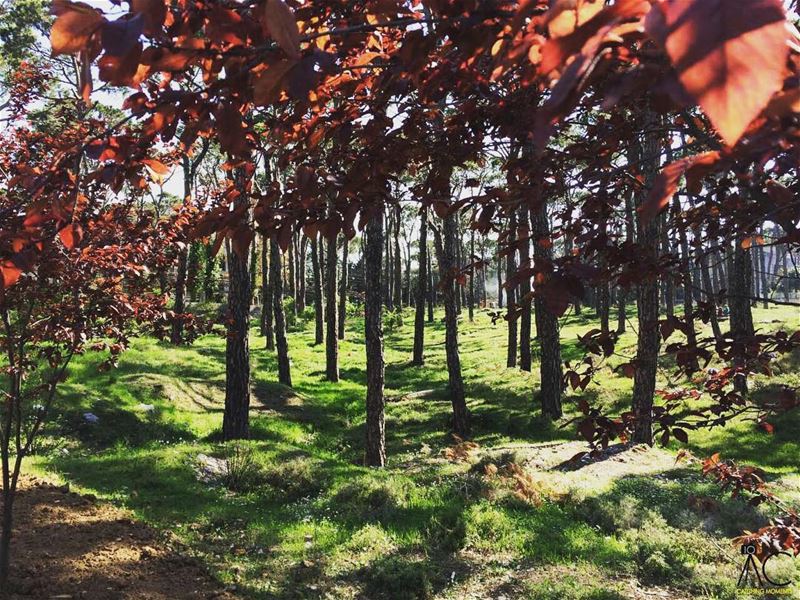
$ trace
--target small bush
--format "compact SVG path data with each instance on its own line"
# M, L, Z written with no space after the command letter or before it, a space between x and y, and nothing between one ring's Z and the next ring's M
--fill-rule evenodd
M463 513L463 507L455 504L448 507L441 513L431 518L425 530L425 535L429 546L445 552L455 552L465 547L467 535L467 528Z
M394 600L427 600L433 596L433 587L431 581L431 567L424 561L410 558L391 557L374 562L365 570L366 582L366 598L390 598Z
M315 496L322 490L327 481L313 461L306 457L298 457L271 466L265 469L263 478L266 483L281 493L284 499L291 502L303 498Z
M389 334L403 326L403 315L401 310L397 310L395 311L385 311L383 317L383 326L385 334Z
M466 511L465 520L465 545L478 550L497 552L510 551L520 546L523 535L515 526L506 513L486 502L473 505Z
M524 597L528 600L562 600L566 599L575 600L621 600L625 598L617 589L603 587L577 580L571 577L566 577L557 581L549 580L533 584L529 586Z
M394 511L407 505L408 497L407 482L401 479L389 478L382 480L370 478L363 478L348 483L339 488L332 502L346 512L363 517L367 516L380 520L389 518Z
M254 450L249 446L235 442L226 448L225 456L227 463L227 468L221 479L222 483L229 489L236 492L246 492L251 491L260 484L262 477L261 467L256 460Z

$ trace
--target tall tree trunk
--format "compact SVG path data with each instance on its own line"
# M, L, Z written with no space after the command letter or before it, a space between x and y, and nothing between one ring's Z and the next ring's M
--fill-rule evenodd
M393 235L393 240L394 244L393 249L394 258L393 267L393 275L394 279L393 288L393 295L394 293L393 304L397 310L401 310L403 305L402 294L402 260L400 246L400 229L402 213L399 202L395 207L395 219Z
M385 373L382 322L381 314L382 306L381 292L383 288L381 267L383 247L383 213L377 213L367 222L364 256L366 282L365 289L365 342L367 383L366 402L366 435L365 462L367 466L383 467L386 461L384 400L384 381Z
M532 364L531 345L531 283L529 277L524 277L520 285L520 297L517 303L521 306L519 329L520 368L525 371L531 371ZM528 216L528 208L523 206L519 208L518 227L518 233L520 260L520 269L526 269L530 267L530 232Z
M736 347L734 353L737 355L733 362L735 368L740 371L734 377L734 388L741 394L747 394L747 375L744 371L746 367L743 357L745 340L754 334L754 326L752 315L750 297L752 270L752 265L749 249L743 249L740 238L734 242L733 261L729 284L730 322L730 333Z
M275 350L275 344L273 324L274 319L273 310L274 303L273 296L273 289L270 284L269 247L269 241L267 236L261 235L261 259L262 281L262 299L261 332L264 337L265 335L266 350Z
M347 308L348 273L349 241L347 236L343 234L342 255L341 277L340 292L338 328L338 336L340 340L345 340L345 327Z
M410 239L409 239L406 245L406 254L405 283L404 287L406 294L405 301L407 306L412 306L414 300L413 296L411 278L411 257L412 245Z
M277 242L273 237L270 241L270 269L273 304L278 365L279 382L287 386L292 386L289 354L286 333L286 321L283 303L283 284L281 270L281 253Z
M497 272L498 303L498 308L502 309L504 305L503 291L502 282L502 270L503 262L499 247L498 246L497 253L497 262L496 266Z
M625 286L619 286L618 291L617 319L617 333L622 335L626 330L628 290ZM634 215L634 202L632 194L628 193L625 198L625 239L628 244L632 245L634 241L634 232L635 228Z
M673 216L676 220L678 233L681 256L681 274L683 282L684 321L686 322L688 331L687 341L690 346L695 346L697 341L693 313L694 313L693 294L693 290L695 286L695 282L691 268L691 260L687 233L685 225L678 221L681 217L683 211L677 193L672 197L672 206Z
M508 324L507 339L507 368L515 367L517 363L518 329L518 316L516 313L516 286L511 286L507 284L512 280L517 268L515 257L516 251L516 240L517 215L514 211L510 217L508 229L509 233L508 242L509 248L506 257L506 287L508 314L507 320Z
M431 253L426 250L427 258L427 267L428 283L427 287L428 291L428 299L427 297L428 310L427 319L429 323L434 323L434 308L436 292L434 284Z
M177 315L182 315L185 311L185 297L189 247L188 244L179 249L173 311ZM190 197L192 192L191 171L191 164L188 156L183 156L184 190L184 198ZM181 343L183 335L183 321L178 317L173 322L171 332L171 343L176 344Z
M298 313L304 313L306 306L306 264L308 240L307 236L300 236L298 262L298 279L299 287L297 293L297 305Z
M534 309L541 358L540 363L540 377L541 381L540 400L543 414L552 419L559 419L562 415L561 397L562 393L562 367L559 325L558 316L552 313L545 305L544 299L536 295ZM550 230L545 203L542 199L538 209L532 209L530 213L532 234L535 241L549 238ZM534 257L544 262L552 261L552 246L548 244L534 243Z
M769 308L769 287L767 278L768 268L766 262L766 252L764 246L758 245L757 249L759 277L760 285L760 295L762 298L762 308L767 309ZM763 224L760 229L760 232L763 238L765 233Z
M288 280L289 284L288 295L292 300L292 306L291 308L292 314L297 315L297 280L296 257L296 246L297 234L293 234L287 251L288 273Z
M468 299L468 318L470 322L474 321L475 288L475 275L474 260L473 258L475 254L475 230L472 228L470 235L470 255L469 259L470 263L470 281Z
M702 246L702 242L699 235L697 235L694 242L695 252L700 261L700 271L702 279L702 284L706 292L706 299L710 305L710 320L715 341L719 344L723 341L722 334L717 314L717 291L714 286L708 266L708 253L704 252Z
M229 315L226 340L226 389L223 419L223 440L248 438L249 434L250 378L249 332L249 311L251 298L250 279L248 264L249 246L241 252L231 251L228 260L229 287L228 292L228 309ZM249 201L244 170L239 168L235 174L240 193L236 201L237 207L247 207Z
M393 265L391 251L392 225L392 213L387 213L386 218L386 223L384 241L385 251L383 271L385 275L384 280L383 300L385 305L388 310L393 310L393 291L392 287L393 279Z
M455 260L457 240L455 214L450 214L444 217L441 236L435 231L443 303L445 310L445 344L449 383L449 389L453 410L453 428L456 434L463 436L468 435L470 426L469 412L466 403L460 361L458 335L458 312L456 304L457 291L455 287L454 273L456 268Z
M428 276L427 269L428 265L427 246L427 216L428 212L427 207L423 207L421 211L418 260L419 268L415 316L414 341L412 363L415 366L422 366L424 363L425 305L427 293L427 285Z
M659 316L659 298L658 279L640 281L637 287L638 321L639 326L633 390L632 405L635 421L633 442L653 445L652 421L658 356L660 345L658 320ZM656 129L658 121L648 109L645 113L645 137L640 148L640 159L645 180L645 189L637 193L638 204L642 204L647 196L647 192L652 186L660 164L660 143ZM639 222L637 237L640 249L648 259L654 262L658 261L659 235L659 218L654 218L646 223Z
M337 244L336 235L328 239L327 261L326 296L326 306L325 315L327 320L326 343L326 377L328 381L339 382L338 350L337 309L336 305L337 299Z
M318 234L315 233L311 240L312 274L314 298L315 320L315 344L321 344L324 340L324 321L322 295L322 279L320 259L320 245L318 241Z

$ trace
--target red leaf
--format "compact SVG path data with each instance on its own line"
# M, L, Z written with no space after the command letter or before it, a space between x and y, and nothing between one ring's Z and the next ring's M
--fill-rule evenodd
M242 225L235 230L232 236L232 247L235 253L243 260L247 260L248 254L252 240L254 239L255 234L248 226Z
M12 262L7 260L0 264L0 272L2 275L3 288L7 288L15 284L23 271Z
M638 209L642 222L646 224L662 211L670 202L677 189L679 180L689 169L699 165L712 165L720 159L720 152L710 151L680 159L666 165L656 178L647 198Z
M82 230L79 224L69 224L58 232L59 237L66 248L71 249L79 242L82 236Z
M769 434L773 434L774 432L774 426L766 421L761 421L763 422L759 423L759 427Z
M647 31L664 45L681 83L707 114L727 145L734 146L751 122L768 104L773 95L783 88L785 64L789 51L785 27L786 19L781 0L668 0L656 5L647 18Z
M253 71L251 75L252 79L253 102L259 106L267 105L276 100L281 89L286 75L292 67L296 64L296 60L281 59L275 63L265 67L258 71Z
M265 19L266 26L270 35L278 44L292 59L300 59L300 38L296 20L292 9L282 0L267 0L266 4Z
M87 46L90 39L105 20L97 10L83 3L75 3L63 0L58 0L52 4L51 12L59 15L53 24L50 34L52 53L55 56L62 54L76 54Z

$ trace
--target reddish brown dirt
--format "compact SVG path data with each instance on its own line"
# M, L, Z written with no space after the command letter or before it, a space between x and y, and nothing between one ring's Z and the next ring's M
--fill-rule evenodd
M119 508L97 501L92 496L82 496L33 477L22 478L15 506L15 521L12 555L11 598L117 600L121 599L140 600L203 599L234 600L235 596L228 592L205 571L200 563L189 557L182 556L160 534L141 523L131 520L130 515Z

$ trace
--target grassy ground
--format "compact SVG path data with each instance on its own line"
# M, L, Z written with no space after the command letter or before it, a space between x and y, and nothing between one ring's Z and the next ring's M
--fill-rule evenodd
M276 361L254 329L251 339L253 374L252 441L225 446L218 442L224 396L224 338L208 335L190 347L177 348L149 339L137 339L113 372L98 372L98 356L81 356L62 390L61 413L38 449L33 468L51 472L89 491L133 510L141 519L176 534L225 581L252 598L563 598L590 599L688 597L733 598L741 560L729 537L762 524L766 516L728 498L697 474L697 465L675 465L675 446L665 449L633 449L576 470L562 464L582 447L571 430L541 420L535 399L538 375L505 368L505 327L479 311L475 323L462 322L461 354L476 446L456 446L448 433L449 408L441 319L428 326L426 367L410 368L412 316L386 330L388 468L379 472L361 467L365 376L362 321L352 318L340 351L342 382L324 382L324 348L312 345L314 332L299 325L290 335L294 390L277 384ZM718 449L724 456L760 465L789 497L798 497L798 415L778 420L772 437L742 421L723 430L693 435L689 447L700 457ZM236 492L196 480L196 457L200 454L234 457L242 466ZM583 393L609 407L623 408L630 400L631 381L610 373ZM589 318L567 317L562 329L565 359L579 358L576 336L594 325ZM776 321L797 329L800 317L790 309L757 310L756 325ZM785 360L780 378L800 385L797 361ZM619 351L630 353L635 336L625 334ZM87 410L100 417L94 425L83 420ZM569 413L579 395L570 393L565 401ZM760 382L756 393L769 394L771 388Z

